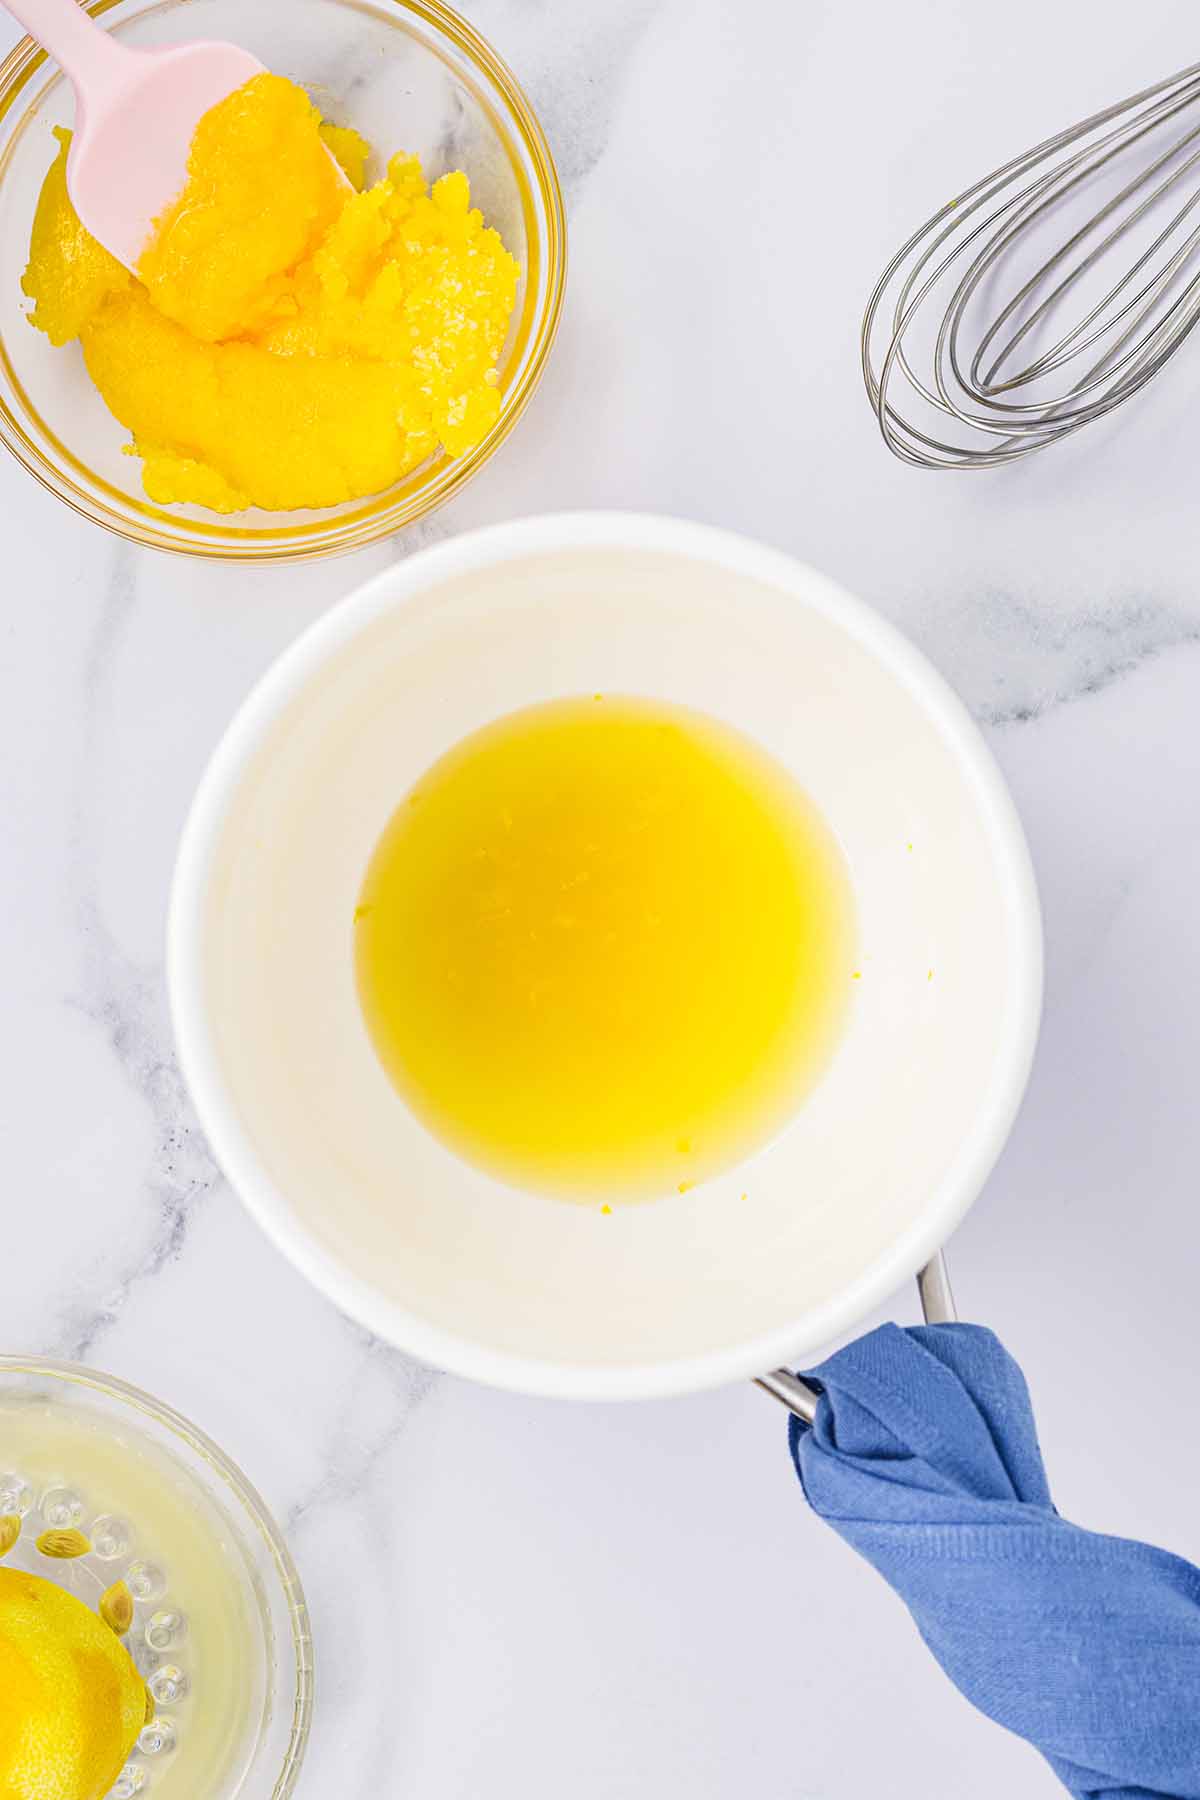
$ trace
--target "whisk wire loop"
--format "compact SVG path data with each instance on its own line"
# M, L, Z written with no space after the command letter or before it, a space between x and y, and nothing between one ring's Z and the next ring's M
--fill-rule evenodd
M999 466L1063 439L1132 397L1176 354L1200 318L1200 225L1192 217L1200 203L1200 125L1185 116L1200 103L1199 62L1053 135L977 181L938 210L892 257L871 294L862 322L861 353L865 385L884 440L897 456L916 467L968 469ZM1097 204L1054 245L1044 240L1058 213L1098 188Z

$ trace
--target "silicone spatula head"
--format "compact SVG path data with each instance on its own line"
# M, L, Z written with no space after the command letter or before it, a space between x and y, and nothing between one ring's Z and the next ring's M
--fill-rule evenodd
M76 91L76 121L67 170L68 192L84 227L124 265L134 270L151 236L154 223L183 190L191 140L202 115L264 68L249 52L226 42L200 41L159 50L133 50L122 45L92 22L76 0L3 0L6 7L60 64Z

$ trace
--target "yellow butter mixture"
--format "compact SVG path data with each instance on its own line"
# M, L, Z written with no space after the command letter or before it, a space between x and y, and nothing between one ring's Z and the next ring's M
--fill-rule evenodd
M304 92L284 78L264 73L206 113L193 138L186 189L157 224L134 277L85 231L71 203L65 177L70 134L59 129L60 149L39 198L23 289L34 302L31 320L57 346L79 339L89 375L142 459L145 491L156 502L190 502L215 510L320 508L379 492L440 450L457 457L477 446L497 417L501 400L496 367L515 300L519 269L497 234L471 205L467 176L456 171L428 186L415 156L394 155L384 178L362 191L367 146L354 131L326 126Z
M855 930L849 874L830 830L788 772L745 737L707 715L656 702L600 696L540 704L502 718L455 746L412 787L384 831L367 870L353 924L358 991L368 1031L387 1076L427 1126L463 1156L513 1184L579 1200L634 1200L689 1189L763 1144L795 1110L826 1066L848 1007Z

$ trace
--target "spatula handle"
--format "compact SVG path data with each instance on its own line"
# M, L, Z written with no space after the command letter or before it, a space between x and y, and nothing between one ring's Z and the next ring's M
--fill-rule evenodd
M134 53L127 50L92 20L77 0L3 0L4 7L59 64L79 93L93 95L113 81Z

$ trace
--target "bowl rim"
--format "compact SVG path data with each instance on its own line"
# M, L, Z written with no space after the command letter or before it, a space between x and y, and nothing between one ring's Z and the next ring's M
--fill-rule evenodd
M554 156L539 118L518 79L487 39L445 0L379 0L400 15L411 14L445 36L503 97L516 135L529 162L529 179L540 201L546 231L539 248L546 265L546 292L529 326L531 341L515 384L505 391L499 416L479 444L461 457L441 457L431 483L388 505L390 489L360 499L357 512L330 514L327 524L315 523L310 541L293 542L286 512L270 515L285 523L255 532L205 521L184 520L146 499L140 521L75 482L67 469L42 453L18 411L0 394L0 442L42 487L88 521L135 545L179 556L252 565L298 563L351 553L386 539L428 517L461 492L505 442L526 409L543 376L563 316L568 262L566 207ZM40 69L54 60L27 34L0 61L0 124ZM98 21L128 0L81 0L85 10ZM175 523L201 527L210 536L194 541L174 534ZM5 356L2 361L11 384L21 387ZM65 462L75 460L63 445ZM160 0L143 0L148 10Z
M1043 981L1041 913L1032 863L1016 808L995 760L962 701L917 648L875 610L792 556L734 533L677 518L621 512L568 512L529 517L471 532L421 551L375 576L303 632L272 664L246 697L214 750L197 790L181 836L168 907L166 987L181 1069L215 1156L234 1188L277 1248L329 1299L385 1340L435 1366L510 1391L542 1396L611 1400L660 1397L709 1389L790 1363L852 1329L908 1280L940 1249L978 1196L1007 1139L1028 1081L1040 1023ZM579 549L632 549L685 556L763 582L814 609L865 648L903 685L934 724L965 777L994 850L1013 942L1010 1003L988 1087L954 1159L917 1219L840 1294L782 1326L703 1352L622 1365L575 1363L514 1353L447 1329L400 1305L350 1270L300 1221L256 1154L226 1086L205 1015L202 944L208 876L228 811L246 767L284 710L326 662L375 621L444 582L530 556Z
M311 1732L314 1706L314 1664L310 1615L300 1575L283 1536L262 1496L231 1457L205 1432L184 1415L150 1393L118 1377L69 1360L0 1351L0 1387L6 1374L19 1374L51 1378L106 1395L146 1416L182 1441L223 1478L259 1532L271 1556L288 1613L295 1668L292 1721L283 1761L272 1789L272 1800L287 1800L296 1786Z

